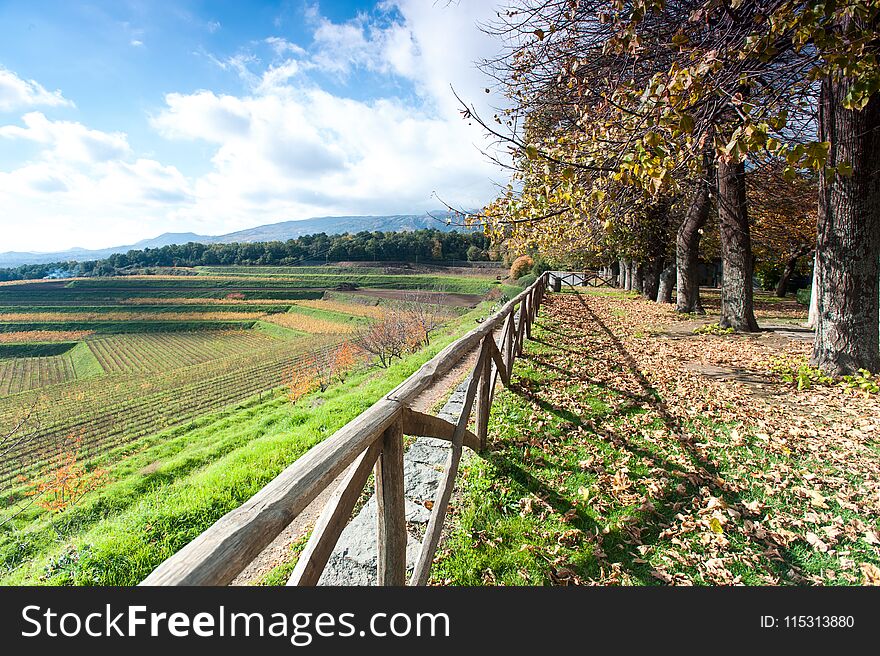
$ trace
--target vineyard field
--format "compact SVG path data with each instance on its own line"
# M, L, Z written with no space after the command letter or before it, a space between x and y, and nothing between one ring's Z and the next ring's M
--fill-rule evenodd
M440 299L448 290L485 290L493 282L484 276L388 275L382 267L307 267L301 268L217 267L196 269L188 275L160 275L23 282L0 285L0 433L13 430L23 416L29 416L28 435L0 464L0 483L38 470L72 438L78 440L86 460L164 429L194 421L198 417L283 386L290 372L323 350L356 338L357 332L382 316L400 299L376 297L340 297L333 290L337 285L377 286L375 291L394 296L396 290L427 290Z
M73 364L69 356L65 354L36 357L19 357L12 359L0 360L0 396L12 395L25 391L74 380L76 376Z
M179 333L162 334L158 333L139 333L127 335L109 335L89 340L88 345L104 370L109 373L159 372L197 364L221 358L246 354L270 345L274 340L256 331L225 331L221 332Z
M288 344L278 343L271 348L252 354L240 355L145 376L141 373L108 375L83 381L75 380L0 399L0 425L5 429L15 424L24 409L36 403L38 408L31 437L24 446L0 464L0 482L28 472L47 460L69 436L78 437L86 455L96 455L104 450L171 426L191 421L200 415L243 400L253 395L279 387L290 369L310 357L313 350L329 343L315 339Z

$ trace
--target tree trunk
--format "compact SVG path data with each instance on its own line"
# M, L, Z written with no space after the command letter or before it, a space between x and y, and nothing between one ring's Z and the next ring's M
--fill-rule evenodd
M701 232L707 221L711 207L710 185L714 172L711 167L707 167L706 179L701 181L691 201L684 219L677 233L676 240L676 258L677 288L676 311L683 313L705 314L700 301L698 263Z
M780 298L785 298L787 294L788 286L791 278L797 266L798 260L810 251L803 251L803 250L794 254L787 260L780 279L776 286L775 295Z
M632 290L633 268L633 262L630 260L626 260L625 269L625 277L624 290L628 291Z
M676 278L676 266L670 262L662 271L660 275L660 281L656 301L659 303L672 303L672 293Z
M835 175L830 179L821 172L819 202L816 270L817 322L811 364L835 375L850 374L861 368L874 372L880 371L880 327L877 322L880 311L880 226L880 95L875 93L864 108L858 111L846 110L841 103L852 87L851 80L833 81L827 78L822 81L819 112L820 139L831 143L827 165L833 168L844 162L852 168L850 176Z
M643 289L643 277L644 267L642 263L633 262L632 267L632 279L631 290L641 293Z
M718 206L723 269L721 292L721 316L719 324L722 328L731 327L740 332L754 332L759 330L753 309L753 261L746 201L745 167L743 162L726 164L720 157L717 161Z
M658 294L660 283L660 277L663 267L663 260L660 259L649 263L644 266L643 281L643 287L642 292L645 298L652 301L656 301Z
M620 259L618 265L618 270L617 285L619 289L625 289L626 267L625 259Z
M818 319L818 310L817 291L818 287L817 282L817 277L818 267L817 263L818 259L818 254L814 254L814 258L813 273L812 278L808 320L805 326L815 330Z

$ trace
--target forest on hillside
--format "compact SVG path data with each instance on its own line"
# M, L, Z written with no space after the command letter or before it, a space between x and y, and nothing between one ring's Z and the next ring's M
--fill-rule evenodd
M293 266L302 264L347 261L393 261L441 263L453 261L485 261L498 258L498 252L491 252L489 239L481 232L446 232L434 229L396 232L364 232L333 235L321 233L284 241L218 244L191 243L130 251L113 255L101 260L82 262L60 262L30 265L0 270L0 280L40 279L49 275L76 276L105 276L148 267L182 267L230 265L254 266L258 265Z

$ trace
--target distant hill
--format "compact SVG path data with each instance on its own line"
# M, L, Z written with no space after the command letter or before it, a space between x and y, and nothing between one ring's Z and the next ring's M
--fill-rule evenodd
M193 242L209 244L216 243L282 241L316 233L339 234L348 232L375 231L389 232L396 231L409 231L430 228L446 231L467 229L459 226L447 225L445 221L450 213L438 211L419 215L359 216L320 217L301 220L293 220L259 226L218 236L199 235L194 233L165 233L154 238L142 240L134 244L93 250L78 248L57 252L0 252L0 267L15 267L25 264L38 264L68 261L85 261L101 259L113 254L148 248L159 248L163 246Z

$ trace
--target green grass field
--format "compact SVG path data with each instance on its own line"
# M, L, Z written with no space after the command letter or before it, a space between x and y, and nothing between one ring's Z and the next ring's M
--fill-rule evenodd
M0 528L0 584L25 584L130 585L138 582L157 565L230 510L241 504L287 465L379 399L452 340L473 326L474 317L485 316L485 304L447 325L428 348L397 362L385 371L366 367L323 393L317 392L292 405L279 391L248 397L239 403L197 416L186 424L145 435L136 441L107 448L91 459L91 466L107 468L109 483L63 513L53 515L33 506L12 522Z
M253 267L201 270L200 275L81 279L0 285L0 431L5 435L27 418L20 432L25 438L0 462L0 466L0 583L131 584L230 509L238 505L294 459L380 398L446 343L471 326L473 318L489 304L465 314L449 312L449 323L428 349L399 361L388 370L364 369L322 393L291 404L281 390L287 377L320 351L348 339L398 300L357 296L358 306L335 301L302 306L288 301L318 299L341 282L356 282L361 288L420 289L468 294L485 293L494 281L459 276L391 275L337 268L261 272ZM107 470L100 486L60 513L45 508L45 495L27 496L37 482L56 467L54 457L75 452L82 475Z

